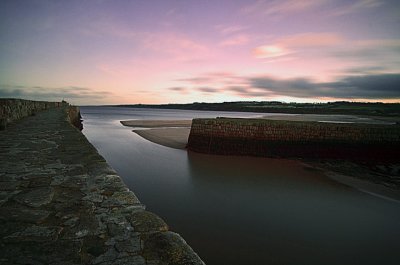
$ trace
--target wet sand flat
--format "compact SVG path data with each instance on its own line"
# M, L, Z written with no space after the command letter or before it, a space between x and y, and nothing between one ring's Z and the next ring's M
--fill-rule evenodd
M192 122L191 120L130 120L126 121L121 121L121 122L124 126L135 127L153 128L168 127L190 127Z
M188 141L188 137L190 132L190 128L155 128L157 129L139 130L132 130L136 133L142 137L154 143L173 148L178 149L185 149Z
M190 120L131 120L127 121L120 121L124 126L133 127L137 127L148 128L150 129L136 130L132 130L137 134L145 139L157 144L177 149L185 149L188 142L188 138L192 121Z

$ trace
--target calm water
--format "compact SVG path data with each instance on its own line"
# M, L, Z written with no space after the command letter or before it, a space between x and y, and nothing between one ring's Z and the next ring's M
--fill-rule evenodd
M400 204L363 193L330 180L319 173L293 161L261 158L213 156L172 149L149 142L132 132L132 128L122 126L119 121L133 119L186 119L196 117L230 116L235 117L255 117L261 114L139 109L100 107L81 107L84 123L84 134L114 168L150 211L157 213L170 225L171 230L179 232L208 265L219 264L376 264L400 264Z

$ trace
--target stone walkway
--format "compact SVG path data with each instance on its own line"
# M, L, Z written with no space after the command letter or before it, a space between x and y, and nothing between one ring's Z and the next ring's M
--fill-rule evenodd
M200 259L178 234L168 231L168 227L162 219L150 212L146 211L135 195L126 186L121 179L80 132L68 122L65 109L52 109L24 119L0 132L0 264L135 264L204 264Z

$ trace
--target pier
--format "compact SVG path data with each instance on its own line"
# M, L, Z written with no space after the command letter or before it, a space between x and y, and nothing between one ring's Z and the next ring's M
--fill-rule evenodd
M27 112L28 117L22 117L17 121L13 120L11 124L6 123L0 134L0 264L144 264L204 264L199 257L178 234L170 231L167 224L155 214L145 210L145 207L79 130L73 126L79 113L78 109L67 104L55 104L50 108L33 113Z

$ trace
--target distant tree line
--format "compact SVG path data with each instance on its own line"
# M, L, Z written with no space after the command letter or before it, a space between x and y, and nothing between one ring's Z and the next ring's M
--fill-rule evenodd
M273 113L309 114L342 114L365 115L388 116L400 116L400 103L384 103L378 102L374 103L341 101L324 103L288 103L276 101L239 101L237 102L207 103L201 102L197 102L186 104L159 104L155 105L145 104L121 105L115 105L118 107L149 108L172 109L197 110L212 111L227 111L250 112Z

